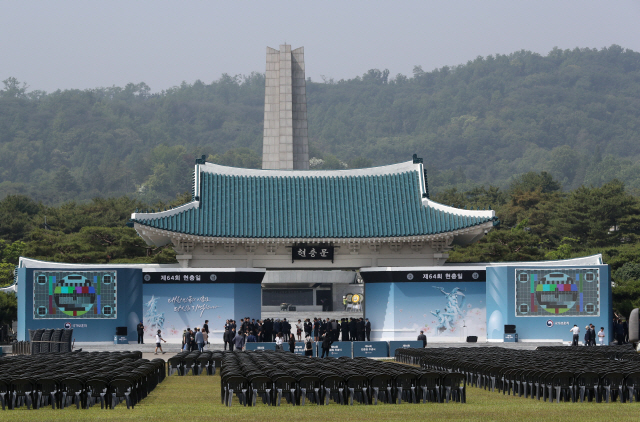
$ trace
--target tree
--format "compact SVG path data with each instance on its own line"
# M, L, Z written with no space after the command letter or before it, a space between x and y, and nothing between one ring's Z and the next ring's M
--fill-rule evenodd
M10 324L17 319L17 300L16 295L12 293L8 293L0 292L0 324Z
M617 286L623 286L633 282L640 283L640 263L636 262L627 262L618 269L613 273L613 278Z
M529 233L522 228L518 228L511 230L493 230L476 243L463 248L457 246L450 254L449 262L487 262L520 261L536 261L544 258L543 252L539 249L540 239L536 236Z
M545 171L539 172L541 173L529 172L524 174L516 178L511 184L510 189L513 192L532 192L538 190L542 193L551 193L561 189L561 184L555 181L551 175Z
M11 242L18 240L23 239L28 231L33 227L34 221L34 217L41 211L42 206L26 196L22 195L7 195L0 203L0 238L4 239Z
M564 224L567 235L578 239L587 245L594 246L604 246L618 244L635 229L634 221L627 224L621 224L628 221L627 216L638 213L638 205L636 200L624 192L624 184L616 179L598 188L591 188L581 187L571 193L567 199Z
M0 91L0 97L11 98L26 98L26 92L28 88L26 83L21 84L15 77L10 77L2 81L4 85L4 89Z
M79 191L79 187L77 182L66 166L61 166L55 174L53 181L53 185L59 194L66 198L70 198Z

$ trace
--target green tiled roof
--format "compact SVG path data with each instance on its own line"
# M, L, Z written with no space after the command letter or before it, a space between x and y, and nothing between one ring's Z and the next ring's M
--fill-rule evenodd
M219 171L223 166L213 166L215 171L203 171L197 164L195 177L200 200L174 210L148 214L132 214L132 220L138 224L168 231L207 237L240 238L373 238L414 236L444 233L471 227L493 220L493 211L468 211L442 206L422 197L425 190L421 164L412 166L406 164L397 172L361 172L355 171L333 172L277 171L247 170L246 175L238 169L232 172Z

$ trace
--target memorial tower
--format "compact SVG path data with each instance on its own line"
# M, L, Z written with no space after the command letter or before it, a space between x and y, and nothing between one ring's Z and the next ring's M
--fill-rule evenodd
M304 170L309 169L309 159L307 125L306 94L304 51L303 46L291 51L291 45L280 45L280 51L267 46L265 98L263 144L263 169L287 169Z

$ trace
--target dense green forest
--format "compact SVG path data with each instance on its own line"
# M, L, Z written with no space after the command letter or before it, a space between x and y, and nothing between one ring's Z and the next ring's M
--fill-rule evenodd
M426 72L417 65L410 77L373 69L351 80L307 82L310 147L316 168L358 167L407 161L414 152L423 157L429 170L432 192L442 192L454 187L465 191L480 186L508 187L515 177L530 171L550 173L567 191L583 186L600 186L615 178L624 182L629 192L640 194L640 54L614 45L603 49L554 50L545 56L526 51L478 58L465 64ZM254 73L247 76L225 76L209 84L197 80L154 94L144 82L120 87L52 92L29 91L28 86L14 78L6 79L0 93L0 199L9 194L23 194L46 204L59 204L71 199L86 201L93 198L127 195L146 203L171 200L179 193L188 190L194 157L204 154L218 163L248 167L260 167L264 92L264 74Z

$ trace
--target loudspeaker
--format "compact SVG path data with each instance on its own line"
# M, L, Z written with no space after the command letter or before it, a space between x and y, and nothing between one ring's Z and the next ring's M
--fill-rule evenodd
M467 336L467 342L473 343L477 342L478 337L476 336Z
M504 333L507 334L515 334L516 332L516 325L504 325Z
M124 327L116 327L116 335L119 336L127 336L128 331L126 326Z

